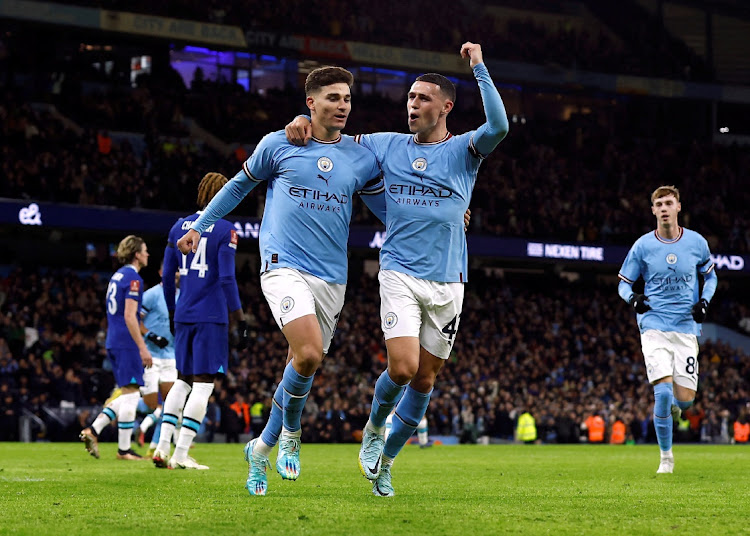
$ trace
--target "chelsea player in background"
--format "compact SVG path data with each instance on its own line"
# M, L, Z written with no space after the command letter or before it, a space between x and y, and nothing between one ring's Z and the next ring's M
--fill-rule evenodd
M700 324L705 320L708 306L717 286L717 279L707 242L702 235L678 225L678 215L681 210L679 190L673 186L661 186L651 194L652 212L656 217L657 229L639 238L631 248L620 270L618 293L636 311L648 380L654 387L654 424L662 458L657 473L673 473L674 457L672 451L673 420L692 404L696 394L699 373L697 336L701 331ZM640 276L645 280L644 295L633 292L633 284ZM705 279L700 293L699 275Z
M96 418L91 426L82 430L79 437L84 442L86 450L94 457L99 458L98 436L102 429L115 419L118 421L118 459L127 460L139 460L144 459L130 448L137 406L140 399L139 386L143 385L144 367L148 368L152 366L152 359L140 331L139 317L143 292L143 281L138 272L148 264L149 254L144 239L130 234L119 243L116 253L117 260L124 264L111 278L107 288L105 302L108 324L106 340L107 353L112 363L116 383L121 389L121 395L113 400Z
M375 214L384 219L383 185L380 171L372 153L356 143L353 138L341 135L351 109L352 73L339 67L324 67L311 71L305 82L306 103L312 114L312 141L307 147L296 147L287 141L283 131L272 132L263 138L241 170L214 199L178 244L182 252L196 249L199 237L218 218L228 213L260 182L269 183L259 239L261 262L261 287L276 320L290 346L290 357L274 399L274 406L263 434L244 447L249 470L246 486L250 495L265 495L267 490L266 468L270 451L278 440L277 469L283 478L296 481L300 472L301 414L313 382L314 375L328 350L343 305L347 276L347 246L352 208L352 196L357 192Z
M442 75L431 73L417 77L408 94L407 105L409 134L379 133L357 137L358 141L374 153L383 172L386 188L386 237L380 257L381 322L388 352L388 367L377 380L369 420L364 429L359 461L361 473L373 483L372 492L379 496L394 496L391 469L394 460L425 415L437 374L450 354L458 328L468 267L468 255L462 220L468 206L481 162L507 134L509 126L504 106L484 64L480 45L468 42L461 46L460 56L468 59L480 89L487 121L475 131L455 136L448 131L446 120L454 105L456 95L453 83ZM298 117L286 128L289 139L296 143L306 142L306 119ZM386 419L395 406L392 431L385 440Z
M218 219L205 229L205 233L187 255L181 254L175 246L179 238L199 217L201 212L179 219L170 230L163 263L162 282L167 311L174 320L175 352L178 376L164 402L159 442L152 458L156 467L207 470L208 466L200 464L187 454L205 416L209 399L214 387L214 379L228 369L228 332L229 312L238 325L242 340L247 343L247 326L241 306L235 274L235 260L238 237L233 225L225 220ZM228 181L220 173L207 173L199 184L197 203L203 209ZM174 454L170 459L171 441L181 410L182 424L176 443ZM180 270L180 300L175 304L175 273Z

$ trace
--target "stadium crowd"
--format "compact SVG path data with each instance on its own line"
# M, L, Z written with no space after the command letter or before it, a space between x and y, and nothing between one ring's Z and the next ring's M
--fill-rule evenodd
M627 425L627 437L635 442L654 441L650 395L632 311L617 297L615 287L515 277L501 279L472 272L454 353L437 383L427 415L431 434L454 436L465 442L512 439L518 415L528 410L535 418L541 442L578 442L585 433L580 426L595 413L611 424L617 417ZM73 440L80 428L109 395L113 382L102 344L105 320L103 298L108 274L44 270L30 272L16 269L0 280L0 440L18 440L18 418L30 412L47 423L47 435L36 439ZM385 350L379 325L377 282L353 262L344 310L330 352L318 374L303 417L303 441L355 442L355 433L366 423L375 379L385 366ZM217 385L205 428L206 438L219 432L236 441L241 433L259 433L270 408L271 399L284 365L287 347L261 294L255 267L244 265L238 272L241 295L254 342L251 350L231 350L229 373ZM703 342L700 355L700 383L696 406L685 413L685 426L679 431L687 441L728 442L734 420L746 418L750 399L750 356L721 343ZM76 418L63 427L47 410L62 407L75 412ZM719 294L715 300L716 311L735 305L731 296Z
M515 61L553 65L571 69L651 76L675 76L679 78L711 78L704 60L666 37L662 22L642 11L632 24L648 28L648 32L625 32L626 45L604 24L593 22L598 14L588 16L584 25L570 21L553 23L537 18L527 2L509 0L493 2L498 5L519 9L526 12L525 16L517 12L502 14L486 6L475 6L472 10L457 2L439 2L426 10L421 4L389 0L379 3L377 9L372 9L372 4L363 0L344 2L324 0L310 0L302 10L294 0L234 2L199 2L187 0L165 4L142 1L78 0L74 3L107 9L129 11L239 26L246 30L299 34L393 46L449 53L454 53L469 35L476 42L484 43L485 52L492 57ZM561 10L558 2L536 0L535 9L553 14ZM579 12L585 11L581 2Z
M582 118L562 124L515 125L507 139L482 167L472 203L474 219L469 233L586 242L626 244L653 227L647 197L654 184L675 184L684 192L683 224L704 234L714 252L747 253L750 249L750 222L745 209L750 203L750 191L742 186L742 178L750 173L750 156L738 147L691 142L657 142L652 138L634 139L610 136L592 121ZM9 90L0 108L0 140L3 159L0 168L0 197L136 208L182 210L193 205L193 193L203 172L218 170L232 177L248 154L243 148L224 157L192 138L156 135L172 127L159 121L161 104L172 102L168 94L144 87L137 102L148 102L134 112L132 96L87 98L70 106L93 120L79 136L45 112L34 112L27 102ZM300 111L288 104L294 100L284 92L265 97L237 92L229 87L226 94L191 93L183 99L198 103L190 108L201 118L215 117L240 130L240 124L252 125L252 142L257 142L264 133L278 129ZM402 129L402 104L378 96L360 96L347 131L354 133ZM121 126L120 119L137 115L146 126L140 150L126 139L112 143L102 125ZM461 110L454 123L457 133L474 128L484 120L475 111ZM237 214L258 216L263 197L251 195L238 209ZM378 225L376 219L365 210L354 210L354 224ZM100 121L90 112L97 102L106 112ZM272 119L264 110L278 110Z

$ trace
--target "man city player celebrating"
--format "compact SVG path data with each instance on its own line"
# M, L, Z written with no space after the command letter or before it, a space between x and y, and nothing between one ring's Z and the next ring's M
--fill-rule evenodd
M260 182L268 182L267 197L260 231L261 287L277 323L288 341L292 358L286 366L275 402L283 407L281 438L275 421L279 412L273 412L263 433L245 446L245 456L250 466L246 487L251 495L265 495L267 490L266 468L270 451L278 439L280 444L276 467L284 479L296 480L300 471L299 454L301 430L301 414L313 382L313 377L329 347L343 303L347 276L347 246L353 194L357 193L382 220L385 207L381 174L373 154L356 143L353 138L341 135L351 109L352 74L339 67L324 67L310 72L305 83L306 101L313 119L313 141L308 147L295 147L287 141L282 130L264 137L238 174L216 196L178 245L183 252L195 248L200 235L216 220L229 212Z
M717 279L707 242L700 234L679 226L677 217L681 209L679 190L673 186L660 186L651 195L652 211L657 221L657 229L639 238L631 248L620 270L618 293L637 312L637 321L641 334L642 347L649 382L654 386L654 423L661 454L661 460L657 473L672 473L674 466L672 447L673 419L692 404L696 394L698 378L698 335L717 285ZM645 282L644 294L633 293L632 285L641 276ZM698 281L699 275L705 279L701 295Z
M377 379L370 417L364 430L359 462L361 473L373 482L372 492L379 496L394 496L390 470L394 460L425 414L436 377L451 352L459 325L468 266L468 255L462 220L469 204L480 163L508 133L508 121L502 101L484 64L480 45L468 42L461 46L460 57L468 58L481 92L487 121L476 130L455 137L448 131L446 121L457 96L453 84L444 76L431 73L418 77L409 91L407 103L409 134L379 133L358 137L358 141L374 153L383 172L386 185L386 239L381 250L380 265L381 322L388 352L388 369ZM297 118L286 128L291 140L298 144L305 139L306 118ZM396 409L391 434L384 440L386 420L395 405Z

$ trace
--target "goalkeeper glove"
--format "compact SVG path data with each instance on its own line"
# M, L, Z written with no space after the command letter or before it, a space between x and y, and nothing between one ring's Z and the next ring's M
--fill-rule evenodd
M237 322L238 336L238 348L250 348L250 335L248 325L246 321L242 320Z
M652 309L646 302L650 299L646 295L634 293L630 298L629 303L638 314L642 314Z
M164 337L162 337L152 332L148 332L146 335L146 339L155 344L158 348L163 349L169 345L169 341Z
M707 315L708 303L705 299L701 298L692 308L692 316L696 323L703 323Z

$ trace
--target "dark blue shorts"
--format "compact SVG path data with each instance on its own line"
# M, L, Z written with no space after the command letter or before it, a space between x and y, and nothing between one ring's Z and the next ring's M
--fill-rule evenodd
M228 325L211 323L185 323L175 322L175 352L177 369L184 376L203 374L225 374L228 367Z
M122 348L107 348L108 356L112 363L114 376L117 386L122 387L133 384L141 386L144 385L143 374L144 370L142 361L138 349Z

